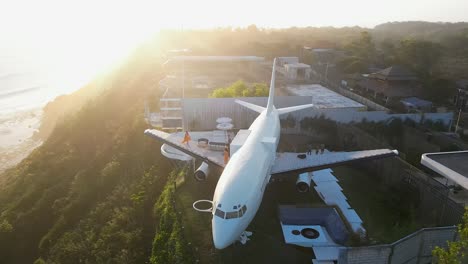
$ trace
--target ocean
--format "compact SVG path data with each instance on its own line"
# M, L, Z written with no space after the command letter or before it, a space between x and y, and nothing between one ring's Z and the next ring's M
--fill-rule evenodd
M9 115L41 107L59 95L66 94L74 91L85 83L79 82L73 84L68 81L61 83L60 80L65 80L58 65L43 64L40 60L35 60L30 57L27 58L19 56L9 55L0 55L0 116Z
M28 155L31 151L42 143L38 138L33 137L40 127L43 112L42 107L60 95L68 94L80 88L92 78L87 62L77 63L77 60L61 57L55 59L42 53L36 53L26 52L15 54L0 52L0 172L15 165Z

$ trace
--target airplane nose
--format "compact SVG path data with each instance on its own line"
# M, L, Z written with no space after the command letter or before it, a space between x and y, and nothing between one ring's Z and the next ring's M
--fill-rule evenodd
M234 243L235 241L238 237L236 234L236 228L230 223L222 219L217 219L216 215L212 221L212 227L213 239L214 245L216 249L223 249Z

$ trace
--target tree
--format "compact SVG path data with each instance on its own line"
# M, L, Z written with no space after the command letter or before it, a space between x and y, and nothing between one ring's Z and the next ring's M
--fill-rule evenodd
M344 59L338 63L340 68L347 73L366 72L367 67L373 62L375 58L376 52L375 46L371 36L367 31L362 31L359 38L353 41L345 47L346 51L352 55Z
M216 89L212 92L211 97L218 98L242 97L261 97L268 96L269 91L265 83L256 83L251 86L253 87L249 87L241 80L234 82L231 86Z
M443 248L436 246L432 253L435 258L437 263L446 264L459 264L468 262L468 256L466 255L468 251L468 207L464 214L462 223L458 225L458 241L447 241L447 248Z
M398 58L399 62L413 69L419 75L422 80L432 77L435 66L439 61L441 57L442 53L442 49L440 45L436 43L428 41L422 40L406 39L401 41L397 53Z

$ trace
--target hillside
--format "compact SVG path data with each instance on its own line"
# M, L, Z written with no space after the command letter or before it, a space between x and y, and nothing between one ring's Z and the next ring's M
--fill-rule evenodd
M422 39L431 41L440 42L446 38L455 35L460 34L463 30L468 29L468 22L450 23L440 23L420 21L407 21L405 22L389 22L375 26L371 33L379 39L392 38L398 39L405 38L411 38Z
M87 101L81 109L58 124L44 143L15 168L5 172L6 183L0 186L0 263L44 263L91 263L144 263L149 259L154 232L155 220L152 208L163 189L170 168L164 159L160 157L158 144L142 135L146 125L143 119L144 100L149 96L161 76L160 60L142 48L128 62L108 76L106 81L99 83L97 89L103 91L99 96Z

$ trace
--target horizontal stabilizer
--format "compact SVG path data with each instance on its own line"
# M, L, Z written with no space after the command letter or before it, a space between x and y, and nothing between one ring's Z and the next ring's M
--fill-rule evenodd
M259 113L261 113L267 108L253 104L243 101L239 100L235 100L235 102L243 106Z
M289 107L277 109L278 115L280 115L293 112L296 111L308 108L314 107L314 105L312 104L305 104L307 105L302 105Z

